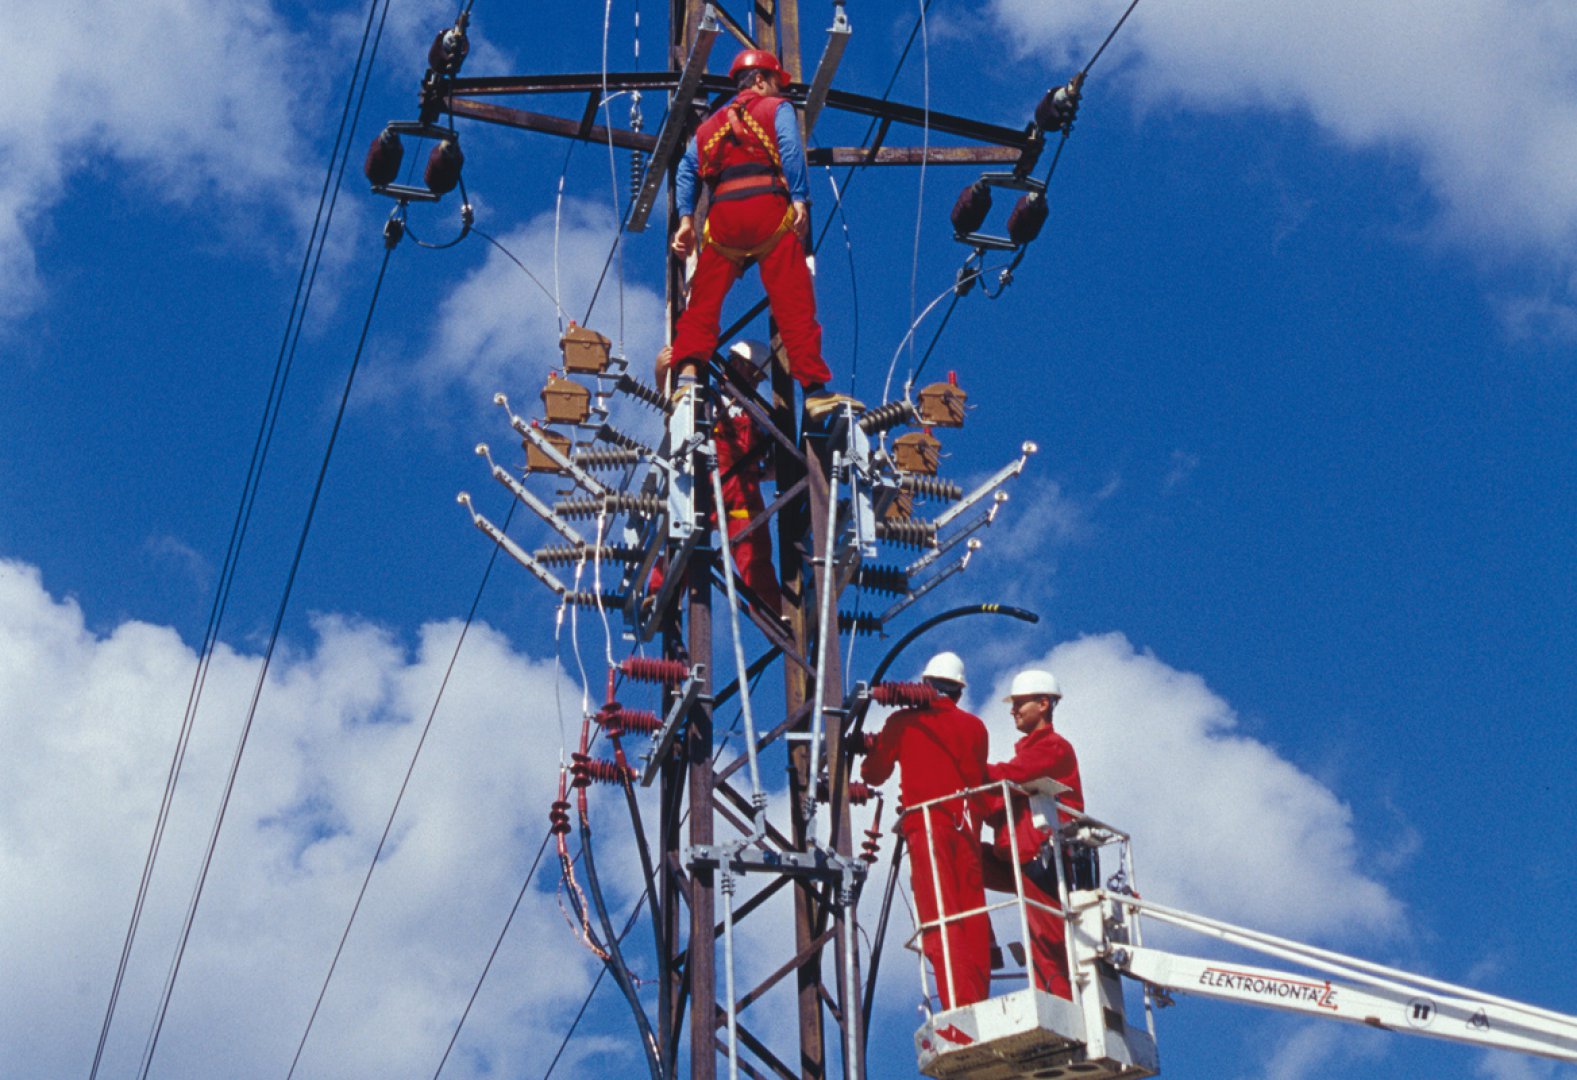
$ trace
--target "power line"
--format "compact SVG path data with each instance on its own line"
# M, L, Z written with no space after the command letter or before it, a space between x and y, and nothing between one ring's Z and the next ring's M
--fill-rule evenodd
M425 722L378 843L370 861L365 875L293 1058L287 1078L293 1077L307 1041L367 891L372 876L378 864L418 760L471 625L501 549L494 545L429 713ZM507 533L517 502L511 499L510 507L501 529Z
M371 68L368 45L379 0L373 0L347 90L346 99L295 289L272 378L210 612L197 665L128 926L91 1067L90 1080L97 1078L162 841L193 725L222 622L241 549L288 378L340 190L336 177L336 160L340 165L338 175L342 180L350 137L347 127L364 57Z
M332 458L371 325L398 233L391 229L359 339L299 537L257 680L232 760L221 800L164 988L154 1024L143 1057L138 1080L145 1080L150 1069L217 845L274 652Z

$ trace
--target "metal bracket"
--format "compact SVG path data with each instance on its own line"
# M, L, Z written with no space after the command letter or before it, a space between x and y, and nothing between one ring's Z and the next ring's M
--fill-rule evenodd
M715 9L708 3L699 26L695 42L669 106L638 195L632 204L626 224L626 231L636 233L644 231L660 185L666 176L678 150L688 123L690 105L695 99L706 71L709 54L719 31Z
M904 569L905 575L911 577L940 560L951 549L977 531L992 524L995 517L1009 498L1006 492L998 491L994 496L991 508L971 522L957 530L944 541L940 542L937 547L927 552Z
M936 518L934 523L939 531L961 515L998 487L1009 479L1020 474L1026 466L1028 458L1038 452L1038 446L1033 442L1027 441L1022 444L1020 457L994 474L986 481Z
M467 509L477 527L492 538L496 544L562 598L568 590L566 585L541 563L512 540L500 529L476 510L468 493L461 491L456 500Z
M852 29L841 2L835 9L833 25L829 28L827 44L808 89L804 109L804 132L807 140L826 101L832 82L848 44Z
M729 845L698 845L686 848L685 862L692 871L699 869L726 869L734 873L764 872L792 877L824 881L840 880L851 874L855 880L863 879L868 871L866 864L856 857L840 855L819 845L805 851L782 851L751 846Z
M695 704L703 698L702 689L705 682L705 665L697 663L691 666L691 672L666 717L662 726L642 759L640 784L648 788L659 771L658 766L667 754L674 740L679 724Z
M880 616L880 621L884 624L906 608L934 589L948 578L964 570L975 553L982 547L980 539L970 539L967 543L966 553L956 562L945 568L911 591L909 595L901 599Z
M552 528L572 544L585 547L587 541L578 531L564 521L546 504L515 479L508 470L492 461L487 443L478 443L474 452L487 459L493 477L512 492L514 496L540 517Z
M610 489L560 451L539 430L511 411L507 397L502 393L496 393L493 400L507 412L512 427L547 456L577 483L594 496L603 497L610 494Z

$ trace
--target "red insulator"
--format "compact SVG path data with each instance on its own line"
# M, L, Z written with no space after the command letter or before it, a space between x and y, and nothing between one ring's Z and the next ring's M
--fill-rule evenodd
M464 159L457 142L451 139L444 139L431 151L424 174L424 181L428 189L437 194L445 194L453 190L458 184Z
M662 727L663 721L655 712L644 710L623 709L617 702L612 702L602 708L596 715L597 723L613 735L620 735L630 732L649 734L655 733Z
M869 864L874 864L879 857L880 840L881 834L877 828L863 830L867 838L861 845L862 851L860 858Z
M911 682L884 682L871 687L871 697L876 703L886 706L913 707L923 707L934 703L938 696L936 690L928 684Z
M370 146L364 162L364 175L374 187L381 187L393 182L397 179L403 158L403 145L398 134L386 128L375 137Z
M1017 245L1027 244L1037 237L1046 221L1049 213L1049 205L1043 193L1029 192L1019 199L1007 222L1007 229L1010 240Z
M561 799L551 803L550 816L550 832L555 835L567 835L571 828L569 813L570 803Z
M951 210L951 220L956 233L962 235L977 231L984 222L992 206L992 198L989 186L983 180L978 180L962 191Z
M571 785L577 788L584 788L594 783L616 784L636 780L636 772L632 767L620 765L611 761L591 758L583 754L577 753L572 756L571 770L572 777Z
M619 666L621 672L633 681L658 683L671 687L678 687L690 674L689 666L681 661L642 657L630 657L623 661Z

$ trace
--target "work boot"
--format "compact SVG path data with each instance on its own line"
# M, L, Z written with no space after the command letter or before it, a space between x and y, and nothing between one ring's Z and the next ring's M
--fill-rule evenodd
M804 400L804 410L807 418L818 421L848 405L856 414L864 411L864 404L850 396L821 387L813 390L807 390Z

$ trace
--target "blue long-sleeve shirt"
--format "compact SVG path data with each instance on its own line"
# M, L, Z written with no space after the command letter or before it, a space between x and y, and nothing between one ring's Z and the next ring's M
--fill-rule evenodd
M778 151L791 202L809 202L807 165L803 146L800 139L797 115L790 102L783 101L775 111L774 124ZM692 215L696 204L699 161L696 140L692 138L680 162L675 176L674 187L677 205L681 215Z

